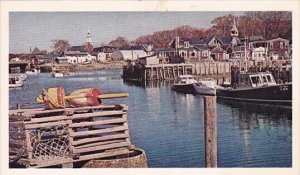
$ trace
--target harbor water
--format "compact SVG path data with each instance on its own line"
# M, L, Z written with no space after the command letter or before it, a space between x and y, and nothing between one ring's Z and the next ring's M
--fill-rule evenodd
M125 92L129 92L129 97L120 99L108 100L103 100L103 104L127 104L129 107L128 116L131 140L133 144L145 150L148 158L149 167L155 168L158 167L205 167L204 156L203 103L203 99L201 95L182 94L171 91L170 86L172 82L154 82L143 84L137 84L125 82L120 78L121 69L113 69L111 70L102 70L95 72L81 72L69 77L61 78L52 78L50 74L29 75L23 87L9 90L9 105L10 109L15 108L16 104L20 103L22 108L44 107L35 103L35 97L41 94L42 90L52 87L61 86L65 88L66 95L77 89L91 87L96 87L100 88L102 93ZM292 167L292 110L287 108L243 103L221 100L217 100L218 158L218 167Z

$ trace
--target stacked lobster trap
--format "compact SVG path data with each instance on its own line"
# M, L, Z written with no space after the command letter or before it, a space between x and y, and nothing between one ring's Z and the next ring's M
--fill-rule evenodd
M129 154L133 146L130 140L128 125L127 114L128 107L125 105L99 105L97 106L92 106L72 108L54 109L24 109L10 110L9 115L9 147L10 165L19 165L27 167L46 167L58 165L71 165L75 162L90 160Z

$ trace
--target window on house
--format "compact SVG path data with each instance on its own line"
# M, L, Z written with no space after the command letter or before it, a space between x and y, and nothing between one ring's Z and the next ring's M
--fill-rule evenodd
M288 46L288 42L285 42L285 47L287 50Z
M280 49L283 49L283 42L280 42Z
M193 52L192 51L191 56L195 56L195 53Z

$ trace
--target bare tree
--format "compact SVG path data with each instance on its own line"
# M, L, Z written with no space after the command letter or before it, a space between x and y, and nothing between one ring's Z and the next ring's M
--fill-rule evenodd
M68 40L58 39L60 40L52 40L52 48L54 49L54 53L59 54L63 53L63 52L67 51L68 48L70 48L70 45Z
M118 47L129 46L129 41L124 37L117 37L116 39L109 42L109 45L114 47Z
M228 35L233 25L234 18L235 17L231 14L228 15L222 16L214 18L211 23L213 24L213 25L212 29L213 27L215 30L215 32L217 36L221 36L223 37Z
M258 11L260 12L246 12L246 16L251 17L253 22L253 23L261 35L268 39L274 38L286 33L291 27L291 13L286 11L274 11L264 12Z

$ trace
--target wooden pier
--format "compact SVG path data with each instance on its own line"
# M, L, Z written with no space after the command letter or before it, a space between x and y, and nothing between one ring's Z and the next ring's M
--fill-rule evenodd
M73 167L73 163L78 162L121 155L125 155L131 153L132 144L130 140L127 116L128 107L125 105L102 105L94 107L71 108L50 110L42 109L26 109L10 110L9 115L9 147L10 165L18 165L26 167L48 167L52 166Z
M207 78L213 78L216 80L217 84L221 84L226 81L230 81L231 67L238 67L242 71L253 71L251 72L268 71L278 69L278 73L285 71L289 71L291 74L291 61L281 60L276 61L272 61L258 62L253 61L239 62L199 62L187 64L168 64L146 65L147 66L138 65L130 66L130 65L123 67L123 77L125 80L144 81L174 80L181 75L194 75L196 79Z

